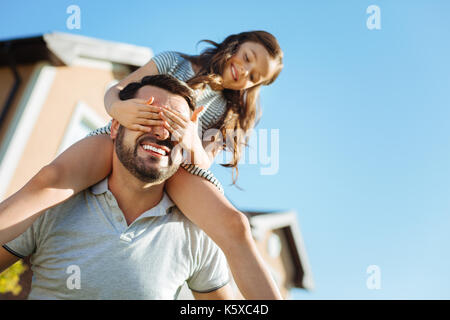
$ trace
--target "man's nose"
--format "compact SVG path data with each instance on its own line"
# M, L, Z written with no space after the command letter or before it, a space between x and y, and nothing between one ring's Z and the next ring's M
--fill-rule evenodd
M170 137L170 133L165 127L161 126L150 126L151 131L150 132L160 140L165 140L169 138Z

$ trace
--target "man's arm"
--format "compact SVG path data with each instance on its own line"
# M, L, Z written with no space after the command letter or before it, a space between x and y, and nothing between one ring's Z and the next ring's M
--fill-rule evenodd
M235 295L230 285L231 284L226 284L226 285L216 290L207 293L203 293L192 291L193 295L196 300L232 300L236 299Z
M20 259L20 258L14 255L2 247L0 247L0 273L7 269L9 267Z

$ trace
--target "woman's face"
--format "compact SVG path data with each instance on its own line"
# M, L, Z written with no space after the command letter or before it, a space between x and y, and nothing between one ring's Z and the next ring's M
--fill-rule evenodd
M277 68L277 63L274 58L271 57L263 45L256 42L245 42L240 45L238 50L226 63L222 76L224 88L234 90L241 90L250 88L272 78Z

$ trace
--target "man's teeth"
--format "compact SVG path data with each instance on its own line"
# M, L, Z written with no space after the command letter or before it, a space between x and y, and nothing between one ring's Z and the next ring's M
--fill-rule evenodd
M234 80L236 80L236 76L234 67L232 65L231 70Z
M166 155L166 151L165 151L162 149L157 148L150 145L142 145L143 149L148 150L149 150L153 151L162 155Z

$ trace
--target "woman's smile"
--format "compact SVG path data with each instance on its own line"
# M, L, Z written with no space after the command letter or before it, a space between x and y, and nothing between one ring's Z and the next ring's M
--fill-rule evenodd
M252 87L270 79L273 75L277 67L276 61L271 57L267 51L261 44L254 42L243 42L237 51L226 63L222 77L223 81L223 87L227 89L236 90L243 90Z
M239 78L236 68L232 62L230 65L231 71L233 78L236 82L240 79Z

